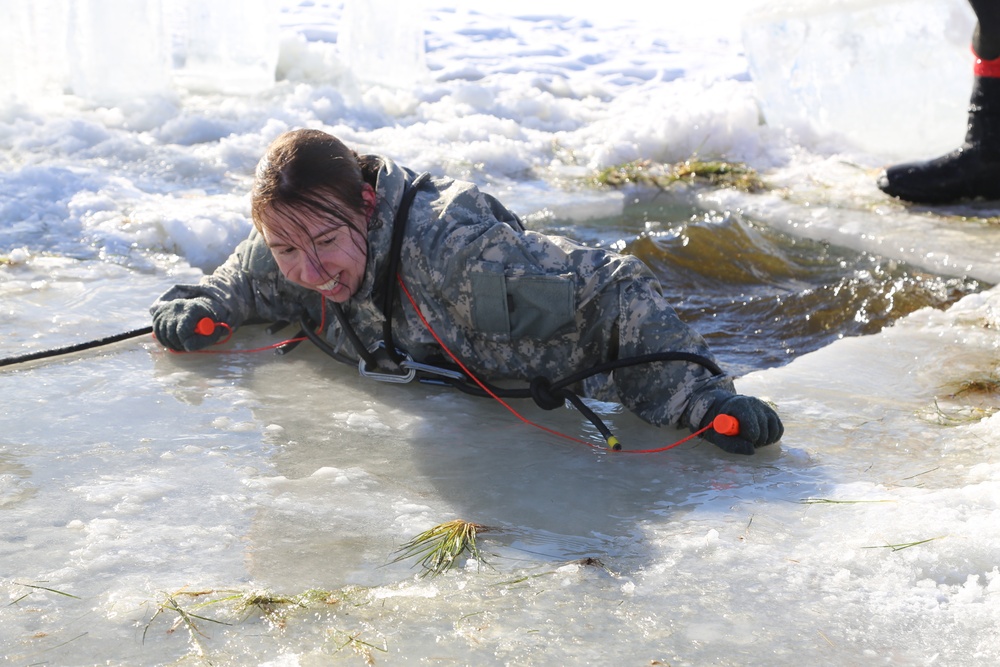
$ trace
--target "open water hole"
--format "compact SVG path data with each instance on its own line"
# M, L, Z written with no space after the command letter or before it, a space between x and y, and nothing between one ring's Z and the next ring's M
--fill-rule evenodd
M682 319L704 336L726 370L735 376L784 364L801 355L823 347L841 337L873 334L923 306L943 309L968 294L988 289L991 285L966 277L937 275L909 263L787 234L736 212L703 211L677 200L629 205L621 216L565 224L552 223L545 230L566 235L589 245L605 246L641 258L660 280L665 294Z

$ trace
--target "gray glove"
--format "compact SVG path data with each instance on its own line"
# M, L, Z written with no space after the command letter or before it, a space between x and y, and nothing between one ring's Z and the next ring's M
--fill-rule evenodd
M720 414L726 414L735 418L739 423L739 432L734 435L724 435L711 428L701 436L727 452L748 455L753 454L756 448L771 444L779 440L783 434L783 425L777 413L768 405L755 397L740 395L718 390L715 400L702 420L701 428L707 426Z
M207 299L194 298L169 301L162 304L153 311L153 332L157 340L166 347L179 352L200 350L211 345L228 332L224 327L215 327L215 331L208 335L196 332L197 325L205 317L217 322L218 318Z

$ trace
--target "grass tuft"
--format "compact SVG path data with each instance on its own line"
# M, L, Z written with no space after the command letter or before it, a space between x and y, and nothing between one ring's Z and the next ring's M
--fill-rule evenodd
M483 526L462 520L452 520L438 525L418 535L400 547L398 554L393 563L413 558L420 558L418 563L423 569L421 576L437 576L456 566L461 555L466 553L481 565L487 564L477 545L477 534L489 530Z
M736 163L719 160L704 160L693 157L687 160L672 164L657 163L649 160L637 160L603 169L591 181L597 185L611 187L621 187L629 185L643 185L656 187L663 190L677 183L701 183L719 187L728 187L751 193L764 190L765 186L756 171L742 163Z
M966 380L962 382L952 396L957 397L967 394L992 396L1000 394L1000 378L992 375Z
M953 401L966 400L975 397L982 399L994 399L1000 396L1000 378L995 373L976 377L972 377L953 384L954 390L944 397ZM947 414L935 397L934 404L934 409L928 417L942 425L960 424L978 420L991 415L997 411L997 407L986 405L962 405Z
M364 641L359 638L361 633L350 634L339 631L335 631L334 633L338 642L343 642L333 653L337 653L348 647L363 659L367 667L373 667L376 663L372 651L373 649L381 652L388 653L388 646L383 638L383 646L378 646Z
M158 616L167 612L173 612L177 614L177 618L167 632L172 633L182 625L186 627L193 641L197 642L197 637L208 637L198 626L197 621L201 621L226 625L231 625L228 623L193 613L184 608L177 602L176 597L179 593L173 594L164 594L164 600L158 604L157 609L144 628L142 637L144 641L150 627Z
M280 595L258 589L243 590L231 589L178 590L172 593L160 593L162 600L156 603L156 609L143 629L142 638L143 643L149 631L159 617L175 615L173 621L166 631L169 636L181 627L187 630L194 656L211 665L208 648L203 641L212 639L203 628L206 623L231 626L246 622L250 616L257 615L273 629L283 632L291 615L298 610L314 609L359 599L366 591L360 587L347 587L339 591L311 589L294 596ZM364 657L366 664L373 664L371 649L386 650L361 641L354 636L338 631L330 630L348 638L337 650L348 646ZM205 615L202 610L210 606L218 607L216 615L233 621L232 623Z

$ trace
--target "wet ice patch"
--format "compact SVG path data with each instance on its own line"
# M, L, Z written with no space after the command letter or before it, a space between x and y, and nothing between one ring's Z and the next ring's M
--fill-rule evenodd
M255 422L249 421L235 421L228 417L222 416L212 420L212 426L220 430L232 432L246 432L255 431L260 428Z
M390 431L393 429L383 421L381 416L377 410L370 408L362 412L343 412L333 413L331 416L334 421L341 424L351 431L368 432L383 432Z

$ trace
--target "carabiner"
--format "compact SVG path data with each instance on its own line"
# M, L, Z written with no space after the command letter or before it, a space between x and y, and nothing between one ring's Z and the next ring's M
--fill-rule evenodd
M407 354L401 365L403 368L436 375L456 380L463 381L466 379L462 372L443 368L413 361Z
M403 360L399 366L407 373L388 373L369 371L363 358L359 360L359 372L362 376L380 381L396 383L407 383L413 380L417 372L430 374L461 381L465 380L465 375L459 371L439 367L414 361L410 355L404 351L397 348L396 352ZM385 344L382 340L368 351L373 355L381 350L385 350Z
M369 371L364 358L359 359L359 372L361 376L383 382L400 383L407 383L413 380L416 375L416 369L410 368L406 369L406 363L412 361L408 354L397 348L397 354L405 359L400 366L408 372L403 374ZM368 351L374 355L380 350L385 350L385 345L384 341L379 341Z

